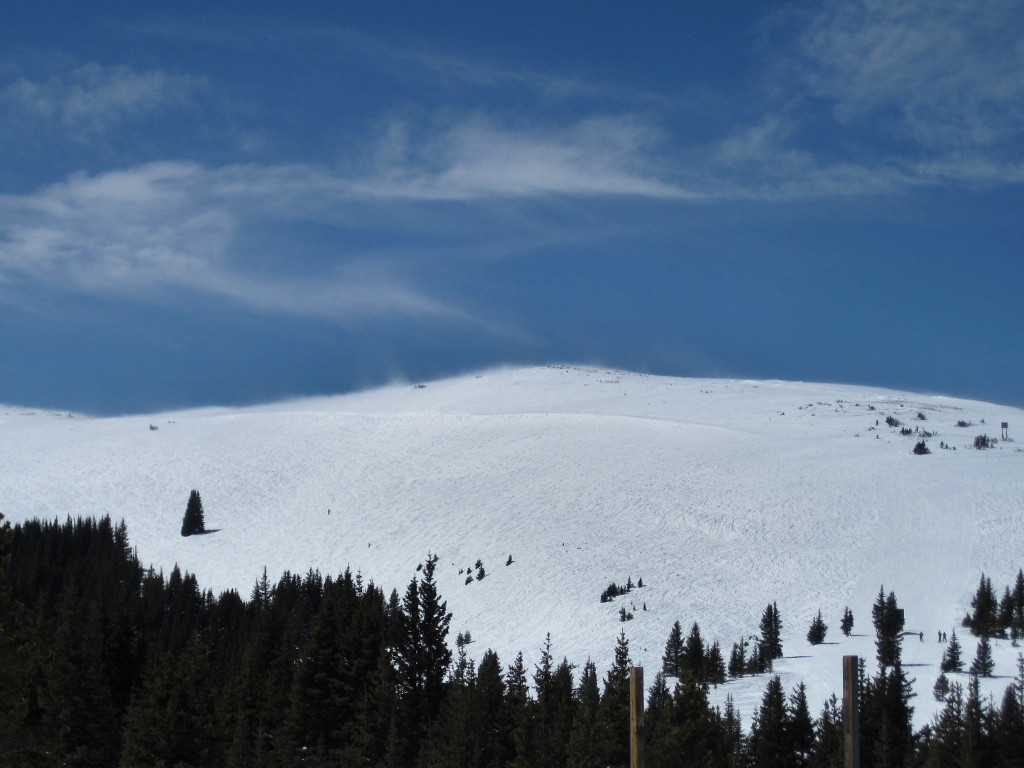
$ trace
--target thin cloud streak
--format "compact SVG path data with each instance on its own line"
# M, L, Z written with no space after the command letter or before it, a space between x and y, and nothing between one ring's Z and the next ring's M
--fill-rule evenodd
M1018 31L1024 19L1020 4L998 0L981 5L957 0L939 3L923 0L893 3L882 0L850 0L774 15L775 28L794 41L775 62L774 88L788 118L798 121L829 116L840 135L848 161L866 167L896 168L908 175L908 183L1019 183L1024 122L1024 45L1020 44Z
M123 122L148 116L167 109L180 108L188 104L195 93L205 87L205 78L174 74L157 70L139 71L125 66L105 67L91 62L61 75L40 80L21 77L0 90L0 103L7 113L7 120L18 119L57 125L69 133L71 138L83 139L102 133Z

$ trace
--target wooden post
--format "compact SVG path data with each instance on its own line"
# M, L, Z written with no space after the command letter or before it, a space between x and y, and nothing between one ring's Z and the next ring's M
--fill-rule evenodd
M644 768L645 762L644 735L644 698L643 667L630 667L630 768Z
M843 683L844 687L843 706L844 759L844 768L860 768L859 686L859 658L855 656L843 656Z

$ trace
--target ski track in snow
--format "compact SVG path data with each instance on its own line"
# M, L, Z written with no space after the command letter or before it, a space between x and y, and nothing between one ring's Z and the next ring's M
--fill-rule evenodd
M438 585L453 614L452 633L470 630L474 657L493 647L506 665L521 651L531 669L549 631L555 656L608 668L620 629L627 631L633 661L656 673L671 625L699 623L705 643L717 640L726 659L733 642L756 633L765 605L779 603L786 658L775 665L788 691L803 679L813 710L841 688L841 656L860 654L875 668L870 608L882 584L907 612L906 664L915 681L915 724L924 725L940 707L930 695L943 648L935 634L958 626L983 571L1000 591L1024 564L1024 454L1012 440L983 452L970 448L975 434L1000 435L999 421L1024 426L1024 411L985 403L851 386L763 381L676 379L600 369L554 366L490 371L422 385L395 385L361 393L237 409L219 408L105 419L0 406L0 482L9 521L105 515L125 520L142 562L169 571L175 564L196 574L203 589L236 589L246 598L265 565L274 582L284 571L335 574L347 568L400 595L429 552L439 555ZM716 703L732 695L747 725L760 702L765 676L730 681L711 692ZM201 491L210 534L187 538L177 535L191 488ZM982 683L997 699L1014 674L1017 648L995 641L996 679ZM884 423L887 415L934 433L929 456L911 455L919 435L904 436ZM804 639L808 625L820 608L830 628L826 644L812 648ZM602 605L598 596L611 581L624 585L628 577L646 586ZM837 625L847 604L856 616L853 637L843 638ZM483 581L464 582L479 558L487 571ZM974 640L962 629L965 659L974 658ZM636 618L619 622L622 606Z

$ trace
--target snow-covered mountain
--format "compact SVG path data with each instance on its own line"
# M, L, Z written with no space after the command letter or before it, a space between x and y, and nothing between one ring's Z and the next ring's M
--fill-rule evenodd
M175 564L196 574L203 588L249 592L265 565L273 581L285 570L361 571L365 578L401 592L429 552L439 555L438 583L453 615L452 632L471 631L473 653L492 647L506 664L520 651L531 664L550 631L554 654L581 665L590 656L603 668L610 664L616 636L625 629L633 657L654 678L673 622L699 623L705 641L718 640L726 657L733 642L756 632L765 605L775 600L782 616L785 658L775 664L788 690L804 679L812 709L841 687L841 656L856 652L875 664L870 609L881 585L895 593L908 621L903 657L916 681L915 723L921 726L938 707L930 694L943 648L936 633L958 627L983 571L1001 592L1024 564L1024 451L1011 438L1024 427L1024 411L986 403L852 386L780 382L666 378L602 369L558 366L495 370L424 384L399 384L361 393L236 409L214 408L141 416L95 419L73 414L0 407L0 494L8 520L108 515L125 520L141 560L168 571ZM713 692L716 701L731 692L747 724L760 699L765 677L733 680ZM178 532L191 488L201 492L209 535L182 538ZM996 642L996 675L983 689L1000 693L1016 671L1017 648ZM830 626L826 645L811 647L804 637L819 608ZM608 603L598 599L607 585L630 578L645 585ZM987 450L972 449L975 435L1002 438L1001 422L1009 422L1009 437ZM845 605L855 613L854 637L844 638L837 628ZM465 583L479 559L487 575ZM932 453L915 456L911 449L924 438ZM960 629L969 663L975 643ZM623 605L636 617L620 623ZM897 418L910 436L885 422Z

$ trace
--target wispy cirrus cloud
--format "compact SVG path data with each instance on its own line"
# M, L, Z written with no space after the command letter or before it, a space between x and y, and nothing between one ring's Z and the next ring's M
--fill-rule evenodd
M123 122L150 116L163 110L187 105L196 92L205 87L205 78L188 75L173 74L158 70L141 71L127 66L107 67L91 63L51 77L37 78L21 77L0 88L0 101L10 117L58 126L73 135L88 136L103 132Z
M1024 167L1024 47L1018 33L1024 23L1024 8L1009 0L979 4L963 0L887 2L878 0L827 3L783 14L775 20L794 39L777 72L776 88L781 100L801 105L789 113L807 115L807 110L828 110L853 162L900 168L913 183L937 184L952 181L1018 183Z
M599 118L581 121L568 127L507 128L476 115L415 142L402 124L391 125L375 148L376 165L370 177L354 182L353 192L372 196L446 200L470 199L483 197L590 196L620 195L653 198L700 199L702 194L685 188L671 178L671 169L664 168L659 146L663 138L653 126L630 117Z
M255 178L247 187L250 195L226 194L247 171L239 168L210 170L196 164L164 162L92 176L80 174L30 195L0 197L0 281L42 282L58 290L142 298L168 289L220 296L257 310L345 322L357 317L384 315L431 316L452 321L469 321L465 314L386 277L355 266L340 267L319 280L303 276L300 271L263 277L231 251L236 230L247 223L243 212L254 191L267 188L266 171L248 169ZM309 194L319 186L311 183Z
M496 199L511 201L555 197L693 198L693 194L655 174L657 137L628 118L586 121L561 131L516 130L474 117L412 140L398 125L388 128L376 142L374 161L347 174L323 165L231 165L212 168L192 162L159 162L92 175L80 173L29 194L0 196L0 281L42 283L59 290L136 297L182 290L217 295L261 311L320 318L342 323L369 316L403 316L488 326L485 322L418 289L407 274L373 267L373 257L346 247L353 206L389 220L389 230L416 235L416 217L405 218L408 206L447 204L468 222L474 217L472 206ZM336 254L314 279L308 276L308 262L286 253L260 255L275 265L272 277L253 264L238 242L252 226L269 227L285 233L292 224L318 221L333 233L328 249ZM500 236L513 247L514 233Z

